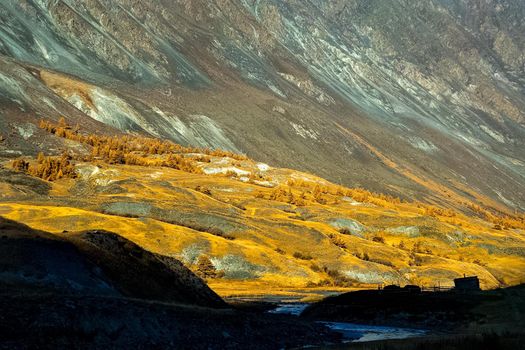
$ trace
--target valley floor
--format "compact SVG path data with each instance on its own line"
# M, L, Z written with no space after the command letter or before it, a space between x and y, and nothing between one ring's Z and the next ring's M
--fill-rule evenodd
M105 297L42 295L32 295L16 296L11 294L0 296L0 349L25 349L30 348L49 349L64 348L87 349L116 348L227 349L273 349L290 348L312 344L318 344L338 342L339 337L321 325L286 316L238 311L231 309L220 310L124 298Z

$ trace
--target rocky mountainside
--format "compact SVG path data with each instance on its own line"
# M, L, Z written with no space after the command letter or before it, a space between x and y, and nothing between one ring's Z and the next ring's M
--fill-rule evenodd
M88 129L104 132L141 132L191 145L217 147L246 153L254 159L313 172L336 182L454 206L473 201L507 212L525 208L525 192L516 190L525 184L525 5L520 0L427 0L418 2L402 0L288 1L266 0L166 0L151 2L132 0L7 0L0 3L0 134L0 152L5 155L36 152L37 148L58 148L32 125L40 118L57 119L62 115Z

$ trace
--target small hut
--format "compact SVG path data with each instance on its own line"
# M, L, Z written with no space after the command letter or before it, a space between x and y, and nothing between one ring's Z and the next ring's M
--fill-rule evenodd
M469 277L465 276L463 277L454 279L455 290L466 292L471 291L480 291L480 284L479 280L477 276L471 276Z

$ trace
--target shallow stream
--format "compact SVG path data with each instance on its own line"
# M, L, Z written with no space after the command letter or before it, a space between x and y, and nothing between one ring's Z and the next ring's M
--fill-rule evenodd
M351 323L341 322L320 322L332 330L342 334L344 342L362 342L391 339L402 339L425 336L428 331L417 329L383 326L377 326ZM307 308L308 304L304 303L281 303L275 308L269 311L269 313L280 314L285 314L298 316Z

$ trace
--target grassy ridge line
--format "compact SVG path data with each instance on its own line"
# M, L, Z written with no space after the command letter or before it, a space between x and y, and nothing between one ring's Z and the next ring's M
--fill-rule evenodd
M57 125L42 119L38 127L56 136L79 142L91 147L91 153L87 156L77 156L76 160L91 161L100 159L110 164L120 164L161 167L167 167L197 174L202 173L202 168L197 164L210 162L209 156L220 157L226 157L241 161L250 160L245 156L222 150L212 150L205 148L184 147L169 141L127 135L118 137L112 137L81 133L79 127L70 127L62 117ZM351 189L341 186L328 183L324 185L309 181L289 179L286 184L278 186L268 195L258 191L256 197L302 206L310 202L316 202L320 204L337 204L340 197L350 197L357 201L374 204L385 208L394 207L404 201L399 198L388 195L375 193L359 188ZM40 154L37 160L37 165L32 166L23 159L13 161L13 167L17 170L51 181L64 177L77 177L70 162L72 157L67 154L55 159ZM469 210L483 219L492 223L496 229L525 229L525 214L512 216L492 212L479 205L468 203L464 203ZM424 209L427 216L455 218L459 213L455 210L414 202L419 207ZM267 176L251 172L249 178L250 182L268 180ZM236 174L229 172L225 176L236 176ZM203 188L204 193L208 190Z
M117 232L150 250L163 254L181 254L196 244L206 248L198 254L208 256L215 265L228 255L235 255L264 270L256 278L274 286L317 287L331 288L346 282L345 276L350 276L350 285L364 283L353 281L368 274L397 274L413 282L432 286L436 276L447 275L447 280L465 271L485 276L488 287L498 285L497 275L501 284L514 284L520 281L520 274L508 267L522 265L519 257L505 251L517 238L511 227L499 229L481 218L468 216L459 212L415 202L406 202L393 197L335 185L314 176L285 169L271 168L263 174L272 178L272 187L262 186L255 181L231 175L216 176L153 165L157 161L167 159L167 154L150 154L146 151L132 151L153 162L146 165L129 165L111 162L101 157L84 163L86 154L70 155L81 178L48 182L52 188L50 205L63 205L75 200L72 195L81 195L84 201L77 204L79 208L94 208L92 214L79 215L74 219L94 229L100 228ZM119 226L126 218L108 217L102 220L98 214L105 211L99 205L123 200L139 204L148 203L163 210L180 210L188 213L196 224L205 216L221 216L225 221L244 225L243 229L224 236L209 234L208 224L199 226L199 233L190 230L184 235L179 227L170 233L169 225L159 225L155 215L126 215L141 218L133 220L134 227ZM221 164L227 167L234 166L256 172L259 165L248 159L241 161L233 159L194 154L180 154L200 168L213 167ZM68 219L48 221L43 213L36 214L30 203L35 199L27 198L28 206L14 211L9 215L25 212L20 221L37 225L46 224L58 230L77 230ZM357 235L346 227L334 228L329 222L334 218L346 218L359 221L366 226L366 232ZM413 238L389 230L406 226L419 226L423 231ZM462 241L456 245L446 240L449 234L455 235L456 230L461 230ZM488 254L480 244L494 245L500 250ZM108 186L124 192L105 192ZM210 162L195 159L202 156L210 157ZM180 221L166 221L194 228ZM502 243L502 238L511 238L510 243ZM138 235L136 231L144 231L149 235ZM87 146L87 153L92 152L93 146ZM77 193L79 188L84 188L86 192ZM231 283L226 278L223 283Z
M384 264L390 261L394 263L393 269L404 269L409 261L418 269L434 267L450 270L453 264L463 265L472 261L490 259L489 266L499 264L495 257L480 255L472 248L462 248L461 252L456 248L447 253L448 246L428 238L403 239L385 231L376 232L361 239L330 227L324 217L356 217L357 212L365 214L370 218L360 217L367 226L383 225L373 217L387 215L396 222L389 222L388 226L403 226L424 219L424 210L410 203L403 203L385 208L364 205L354 206L341 199L339 204L322 205L314 202L304 207L284 206L282 202L254 198L254 193L259 190L269 194L274 190L222 177L186 173L168 168L158 179L159 168L148 168L140 170L135 166L115 165L105 168L113 182L140 176L135 181L139 188L126 186L127 191L139 200L153 201L158 205L173 206L173 201L179 201L196 213L209 211L209 205L213 204L215 213L227 212L248 225L249 231L239 233L234 243L242 243L243 249L250 261L265 265L258 256L268 255L274 261L292 261L307 269L311 280L318 282L335 279L339 267L334 266L335 259L343 253L345 263L355 267L357 262ZM68 198L71 185L79 180L52 182L55 201ZM312 229L323 234L323 249L330 255L313 253L311 243L306 237ZM191 198L181 194L184 187L192 192L196 184L203 184L210 189L216 202L210 202L206 194ZM470 218L457 218L467 232L487 230L486 223L474 221ZM236 250L236 244L225 249L215 249L216 240L211 240L213 249L205 254L217 257ZM157 237L164 243L167 239L162 232L157 233L137 223L135 230L149 231L152 238ZM166 247L164 254L182 251L190 242L183 240L180 245ZM221 203L244 203L246 210L233 212ZM115 229L103 226L110 222L95 220L84 223L93 228ZM328 240L332 234L345 243L345 247L329 248L337 246ZM22 220L43 220L40 215L25 215ZM437 234L444 237L451 228L444 229L436 226ZM425 218L426 224L451 218ZM136 235L131 228L120 233L127 237ZM60 221L53 221L52 225L74 230L78 228L68 228ZM111 197L91 197L95 202L106 201ZM276 253L273 247L282 247L287 254ZM148 242L148 247L159 248L156 242ZM221 192L225 185L234 192ZM172 185L166 187L162 185L168 178ZM409 260L402 257L407 254L414 257ZM273 275L272 279L278 281L282 277ZM305 260L304 256L312 256L314 260ZM397 253L389 258L386 254ZM493 239L488 236L479 239ZM121 173L115 178L115 172ZM324 266L328 266L328 270L324 271ZM447 256L439 257L445 252ZM176 190L170 186L178 186Z

